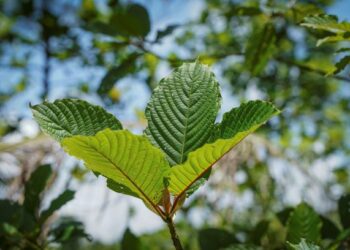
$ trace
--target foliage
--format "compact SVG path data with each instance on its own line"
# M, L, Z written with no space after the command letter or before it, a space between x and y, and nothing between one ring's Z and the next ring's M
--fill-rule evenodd
M50 165L41 165L31 175L25 186L25 191L23 204L18 203L10 200L0 200L1 215L0 218L0 247L4 249L41 249L52 243L61 244L69 240L73 235L81 237L88 237L80 223L70 219L58 224L47 232L45 232L45 225L54 212L60 209L61 207L74 198L74 191L66 190L53 200L47 209L42 210L42 195L52 174L52 170ZM47 238L43 238L44 233Z
M173 14L173 1L96 1L92 0L72 1L22 1L2 0L0 4L0 56L2 83L0 89L0 133L4 139L0 141L1 163L11 158L21 172L14 178L0 171L0 194L20 201L6 207L6 211L26 202L30 210L37 209L38 199L34 197L25 199L21 195L28 165L36 158L26 145L42 144L45 160L61 155L46 145L47 137L26 138L11 145L6 143L23 132L22 120L28 119L28 102L37 102L41 98L44 104L32 106L33 112L44 132L49 133L62 144L85 143L102 138L102 134L112 135L113 140L132 137L140 146L160 147L171 168L161 184L173 193L161 193L161 197L169 198L177 215L180 235L186 249L199 249L201 240L196 241L203 230L223 230L239 241L230 245L227 249L318 249L345 249L349 246L348 199L345 194L339 201L339 194L350 192L349 98L348 94L349 74L349 21L326 13L341 1L331 0L308 1L256 0L242 1L208 0L199 1L201 8L189 9L194 15L188 22L180 11ZM220 167L209 180L205 188L188 197L206 182L211 172L211 163L217 160L210 147L220 148L219 156L239 138L236 132L214 123L220 108L220 99L215 78L205 82L212 92L200 89L200 95L206 93L212 105L208 105L197 94L175 85L171 77L163 79L157 87L159 73L176 67L175 72L185 71L185 67L177 68L182 62L192 62L197 59L212 66L224 88L223 100L236 103L243 101L249 106L255 104L245 100L256 98L267 99L285 111L261 129L264 133L251 135L243 145L228 153L215 165ZM139 82L154 92L145 114L135 109L137 130L147 122L149 127L142 136L134 136L122 129L121 123L111 114L96 106L74 98L84 99L105 105L126 123L124 111L131 108L129 94ZM133 237L130 230L125 232L125 242L139 238L144 249L170 249L166 230ZM70 249L82 248L84 244L72 236L84 235L83 225L70 219L75 229L63 223L52 239L69 238ZM121 183L108 177L107 186L114 191L140 198L140 193L125 180ZM190 93L189 98L175 98L176 104L166 99L155 100L157 91L165 95L174 89ZM78 185L87 180L85 171L79 166L72 170L79 179ZM197 98L193 105L205 111L206 117L192 107L185 108L188 101ZM239 128L230 123L238 117L226 115L221 123L226 119L230 128ZM71 197L69 191L54 203L58 205ZM307 202L293 208L296 196ZM203 132L198 140L192 133L192 127ZM186 112L202 122L182 118ZM203 168L194 168L193 160L203 163ZM191 6L192 1L180 1L179 6ZM163 209L169 205L163 200L156 205ZM175 16L176 23L165 22L171 15ZM61 173L66 166L62 165L53 171ZM66 98L55 102L46 101L57 97ZM67 145L78 155L77 146ZM95 249L103 249L103 245L96 242ZM190 177L185 183L179 183L184 176ZM5 228L10 232L15 229L6 224ZM96 164L89 164L90 169L96 169ZM43 185L41 179L33 185ZM127 87L118 88L122 81ZM201 215L200 224L195 220ZM80 118L78 110L85 114ZM175 207L174 195L178 197Z
M145 132L146 137L134 135L126 130L113 131L102 124L98 124L99 120L92 121L91 116L98 120L102 118L82 108L82 104L93 111L97 110L105 116L111 116L96 107L91 108L87 103L68 99L57 101L53 104L44 103L33 107L33 113L35 118L46 133L61 142L62 147L71 155L83 160L88 168L94 172L102 175L113 182L113 190L142 199L145 205L167 222L176 248L181 250L181 245L175 241L176 235L172 223L172 218L183 202L185 193L192 185L209 171L214 164L243 139L259 127L271 117L279 112L272 104L260 101L252 101L232 110L225 114L222 123L214 124L218 109L220 99L219 86L210 70L197 61L193 63L187 63L177 69L169 76L164 79L154 92L147 110L149 125ZM51 111L59 107L58 114L65 114L69 110L76 112L69 119L65 118L57 119L58 115ZM57 130L62 132L62 128L69 132L58 136ZM172 205L170 195L174 196L174 201ZM73 133L69 127L76 128ZM106 124L113 128L115 124ZM169 157L166 161L165 154ZM99 128L100 132L95 131Z
M301 25L315 30L319 32L319 38L317 42L317 47L325 43L333 42L350 41L350 23L345 21L339 22L337 17L332 15L325 15L323 14L321 15L305 17L304 21ZM347 65L350 64L350 54L341 58L335 65L336 69L332 72L329 72L329 74L337 74L344 70ZM347 48L343 48L338 51L341 52L345 52Z

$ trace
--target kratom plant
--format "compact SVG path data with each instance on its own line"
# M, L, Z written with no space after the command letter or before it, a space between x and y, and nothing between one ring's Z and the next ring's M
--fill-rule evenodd
M43 200L45 192L52 181L53 173L52 169L50 165L41 165L34 170L24 187L23 202L18 202L8 199L0 199L0 249L45 249L52 244L58 244L62 246L75 238L85 238L89 239L83 228L82 223L71 218L66 218L63 220L57 220L52 224L51 216L58 210L68 202L74 198L75 191L67 189L50 202L48 207L44 209Z
M181 243L175 229L173 217L188 196L196 190L209 176L212 166L242 140L273 116L280 112L271 104L264 101L250 101L226 113L220 123L215 123L220 106L221 98L219 85L210 69L198 62L186 63L176 69L167 77L162 79L152 96L145 111L148 124L143 135L135 135L123 128L118 119L100 107L92 105L82 100L68 99L58 100L52 103L46 102L39 105L31 106L34 117L43 131L61 143L65 151L69 154L83 160L87 168L107 179L107 186L114 191L136 197L142 200L147 207L159 216L168 226L175 249L182 249Z

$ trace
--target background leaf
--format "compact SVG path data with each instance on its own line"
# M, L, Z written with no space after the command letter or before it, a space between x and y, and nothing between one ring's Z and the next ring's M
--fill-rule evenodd
M344 41L350 39L350 22L338 22L338 17L331 15L320 14L316 15L305 17L301 25L305 27L310 28L314 30L324 32L319 34L322 38L317 41L317 47L325 43L332 42Z
M340 232L339 228L337 227L335 223L326 217L322 216L320 216L320 217L322 221L322 226L321 231L322 239L335 239L339 236Z
M157 31L157 33L155 41L158 42L164 38L165 37L173 33L173 31L174 31L180 26L176 24L172 25L170 25L165 28L165 29Z
M102 79L100 85L98 89L98 94L103 96L107 94L113 87L118 80L130 74L134 73L136 67L135 63L136 59L140 56L138 53L133 53L129 55L128 55L126 59L122 60L120 64L109 69L105 75Z
M350 64L350 55L346 55L348 56L345 56L335 64L336 70L331 73L333 74L337 74L344 70L346 66Z
M121 243L121 250L141 250L141 242L139 238L133 234L129 228L127 228L124 233Z
M287 240L292 243L297 244L304 238L307 242L317 243L321 240L321 233L322 221L318 215L310 206L305 203L301 203L301 204L297 206L290 216L288 220L287 227Z
M341 197L338 202L338 210L341 222L342 225L344 229L349 229L350 227L350 194L348 194Z
M77 238L86 238L87 240L91 240L91 237L86 233L84 229L84 225L81 222L69 217L64 217L59 219L59 221L57 221L49 232L49 235L54 238L55 242L63 243L68 243L68 242Z
M238 241L233 234L227 231L222 229L208 228L209 229L204 229L199 231L199 245L201 250L218 250L227 247L236 243L238 243Z
M50 165L42 165L37 168L31 175L29 179L26 183L25 186L24 201L23 205L27 211L34 215L37 213L41 202L40 195L44 190L46 186L47 182L50 177L52 173L52 170Z
M45 222L52 214L63 206L68 202L74 198L75 192L71 190L65 190L65 191L52 201L48 209L45 210L41 213L40 218L41 223Z
M257 35L254 31L249 41L245 53L246 53L245 62L245 66L253 75L257 75L261 73L264 69L269 60L272 56L275 50L276 32L272 23L267 23L261 31Z
M136 4L129 4L127 5L118 7L112 16L109 25L115 30L116 34L127 36L145 37L150 31L150 18L146 9L142 5Z

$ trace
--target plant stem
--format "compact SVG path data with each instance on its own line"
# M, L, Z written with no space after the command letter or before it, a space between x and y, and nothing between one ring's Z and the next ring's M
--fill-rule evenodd
M168 218L164 221L166 222L170 232L173 243L174 246L176 250L183 250L183 248L181 244L181 242L177 234L174 223L172 219L173 218Z

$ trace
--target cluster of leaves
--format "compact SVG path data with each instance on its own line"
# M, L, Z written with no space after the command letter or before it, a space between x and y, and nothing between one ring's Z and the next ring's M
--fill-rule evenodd
M332 15L327 15L323 14L321 15L311 16L305 17L303 22L301 25L311 29L315 30L316 36L318 37L317 46L320 46L325 43L338 42L350 42L350 22L342 21L344 22L339 22L337 17ZM335 65L335 69L327 74L337 74L344 70L347 65L350 64L350 55L346 55L340 59ZM338 50L337 49L337 53L341 53L350 51L350 48L343 47Z
M241 231L236 229L232 232L229 230L213 228L202 229L199 233L199 244L201 250L238 249L278 249L305 250L334 249L345 249L349 248L350 230L349 218L350 214L350 195L343 195L338 202L338 213L335 220L340 222L340 227L332 220L322 215L320 215L310 206L306 203L302 203L293 208L288 208L277 213L269 219L262 220L248 231ZM241 240L243 234L245 239Z
M122 4L120 3L113 6L109 15L101 12L97 13L94 18L88 21L83 28L88 31L94 32L96 41L95 45L100 52L104 53L116 50L124 55L118 57L116 62L111 65L102 79L97 90L98 94L102 97L108 97L113 100L113 94L115 90L114 86L120 80L125 77L140 72L143 68L147 71L149 76L145 80L148 86L152 88L155 86L154 78L155 70L159 62L159 57L146 49L147 45L156 44L161 43L164 38L172 33L179 25L169 25L163 30L157 31L154 41L148 41L146 38L149 34L151 30L151 24L150 17L147 10L142 5L134 3ZM109 38L107 41L100 38L99 34Z
M237 2L218 0L207 0L199 19L187 25L180 27L175 41L188 52L186 60L199 57L204 62L216 65L221 77L232 85L236 97L246 100L250 87L256 88L263 96L267 96L280 107L286 107L286 111L271 125L274 129L267 129L267 135L272 139L269 143L286 149L277 156L283 158L292 155L298 165L310 166L315 159L325 159L335 153L347 155L350 151L346 137L348 129L349 98L343 96L345 84L337 80L348 80L337 75L349 62L349 56L345 55L335 66L331 62L335 52L348 53L347 47L339 49L331 42L348 42L348 22L339 22L335 17L326 15L324 10L333 1L323 0L312 3L308 1L296 1L287 6L285 1L260 1L256 0ZM163 61L173 68L182 58L175 52L162 57L151 51L153 44L161 42L164 37L172 33L178 26L172 25L157 34L155 40L149 41L151 23L146 9L138 4L120 1L109 1L104 11L99 10L94 0L83 0L74 12L75 25L68 26L61 20L62 14L57 12L60 8L59 0L53 3L40 15L42 9L34 11L32 1L17 1L12 13L4 11L5 2L15 1L1 1L0 5L4 13L0 17L2 25L0 29L1 45L9 43L30 45L41 44L44 38L51 44L50 57L60 59L74 58L79 52L85 64L110 68L97 88L100 96L117 102L120 97L114 86L124 77L146 72L145 83L152 88L155 86L155 73ZM268 155L262 159L251 158L248 162L243 163L241 169L247 176L247 180L238 186L240 191L252 190L255 198L253 208L240 215L242 221L267 217L274 206L282 204L284 195L280 185L276 191L275 182L268 169L270 159L276 156L267 151ZM30 27L40 27L46 30L38 40L29 42L16 28L23 18L36 24ZM331 184L341 185L344 190L350 191L348 163L350 159L346 158L335 169ZM70 39L76 26L93 34L93 42L88 55L83 53L77 39ZM58 129L60 139L80 134L76 127L55 127L51 132ZM0 96L0 105L8 100L9 96L22 91L26 84L20 81L12 91ZM178 150L170 150L165 154L169 162L179 162ZM109 186L120 192L138 195L125 187L109 181ZM112 118L111 123L97 129L90 136L110 126L112 130L120 129L119 123ZM11 60L10 68L21 68L26 64L15 56ZM152 130L146 133L154 145L165 149L170 146L157 141L152 141ZM191 204L196 207L201 202L211 209L210 202L197 200ZM81 88L82 92L93 94L88 83ZM314 36L320 39L319 46L315 48ZM46 19L48 24L53 24L52 29L43 23ZM64 115L59 115L56 122L61 121ZM187 154L193 149L186 145ZM211 211L211 216L221 209ZM153 106L163 105L162 101ZM224 225L231 222L222 220ZM130 22L124 23L126 16ZM31 76L22 78L27 81ZM79 120L79 127L83 122Z
M59 209L68 202L74 198L74 191L70 190L66 190L54 199L46 209L42 208L42 195L49 182L52 172L51 165L41 165L31 175L25 185L23 204L9 200L0 200L0 208L1 212L0 219L0 247L3 249L41 249L52 243L63 244L76 237L88 237L83 228L82 224L74 219L64 219L56 223L46 231L46 225L50 217Z
M316 212L311 206L304 202L294 207L288 207L246 228L240 227L234 224L219 228L207 226L198 230L191 228L181 223L178 224L178 228L182 231L184 245L186 249L201 250L246 250L281 249L296 250L347 249L349 246L350 228L349 222L350 194L341 197L338 201L338 206L337 213L331 215L332 219ZM137 236L127 227L118 246L123 250L131 249L138 250L151 248L156 250L171 248L166 231L162 230L156 233ZM105 245L105 249L112 249L116 247L115 245L109 247Z
M121 123L113 116L101 108L80 100L68 99L59 100L52 103L45 102L32 107L34 117L40 125L43 131L59 141L65 150L70 154L84 161L87 168L106 177L108 187L115 191L142 199L146 206L166 221L172 218L176 211L180 208L186 197L186 193L190 194L198 188L203 176L208 178L208 174L213 165L243 139L254 131L271 117L279 112L271 103L260 101L251 101L231 110L225 114L221 123L215 124L216 117L220 106L221 97L218 83L208 68L198 62L184 64L162 80L154 92L146 110L148 125L144 132L144 136L135 135L126 130L122 130Z

